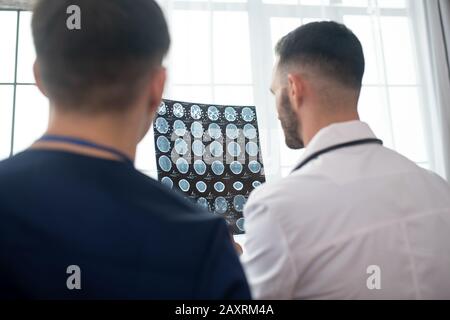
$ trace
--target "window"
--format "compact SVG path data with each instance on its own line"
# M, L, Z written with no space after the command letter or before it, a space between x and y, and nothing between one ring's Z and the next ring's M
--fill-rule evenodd
M173 44L166 62L169 70L169 79L164 97L169 99L228 105L257 105L263 156L268 180L275 179L287 174L300 156L301 151L293 151L285 147L284 137L276 116L274 100L269 91L274 54L273 47L280 37L302 24L320 20L333 20L344 23L355 32L363 44L366 60L366 72L364 77L359 109L362 120L368 122L387 147L393 148L424 167L434 169L432 144L426 134L429 127L427 111L427 93L421 80L424 71L418 56L419 40L414 33L414 22L409 7L409 0L234 0L159 0L169 20ZM34 54L30 29L31 13L24 11L0 11L0 60L2 64L0 75L0 158L4 158L25 148L43 132L47 123L48 113L48 104L34 85L32 70ZM139 146L136 164L137 168L156 178L153 136L151 131Z
M30 28L31 22L31 13L26 11L6 11L0 11L0 61L2 61L2 71L0 77L0 157L4 158L26 149L29 145L45 131L48 119L48 103L45 97L40 93L35 84L32 67L35 59L35 55Z

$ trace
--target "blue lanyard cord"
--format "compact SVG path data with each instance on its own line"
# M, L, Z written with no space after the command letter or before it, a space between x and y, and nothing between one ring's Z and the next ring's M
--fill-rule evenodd
M98 144L85 140L77 138L65 136L51 135L45 135L36 142L57 142L75 145L85 147L102 151L109 153L118 157L123 161L128 164L134 166L133 160L129 158L126 154L116 149L106 146Z

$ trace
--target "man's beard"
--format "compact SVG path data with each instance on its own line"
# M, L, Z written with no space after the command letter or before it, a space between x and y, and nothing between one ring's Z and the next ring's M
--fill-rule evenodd
M284 132L286 145L291 149L299 149L304 148L304 144L303 140L300 136L300 125L297 120L297 116L293 110L292 110L290 101L288 96L286 90L283 90L281 98L281 102L279 118Z

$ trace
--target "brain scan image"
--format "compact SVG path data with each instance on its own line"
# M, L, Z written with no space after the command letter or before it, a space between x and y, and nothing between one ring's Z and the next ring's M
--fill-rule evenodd
M199 175L204 175L206 171L207 167L205 163L201 160L195 160L194 165L193 164L195 172Z
M207 210L209 210L209 204L207 199L203 197L199 197L197 200L197 204L201 207Z
M221 182L216 182L214 185L214 189L218 192L220 193L224 191L225 189L225 185Z
M238 157L239 156L241 152L241 148L239 144L235 142L230 142L227 148L230 155L234 157Z
M230 230L234 234L240 234L245 233L245 223L243 213L247 200L251 192L265 182L264 167L262 160L256 108L252 106L225 106L168 100L164 99L158 108L157 117L154 123L154 139L158 180L167 187L180 191L200 208L208 211L213 215L219 215L225 219Z
M191 133L194 138L202 138L203 136L204 130L203 132L203 127L201 123L197 121L196 121L192 123L191 128Z
M256 138L257 134L256 128L252 125L250 124L246 124L243 128L243 132L245 137L250 140L252 140Z
M169 157L165 156L161 156L158 161L159 166L163 171L168 172L171 170L172 166L172 162Z
M182 118L184 115L185 111L183 106L179 103L175 103L173 107L173 115L178 118Z
M199 140L195 140L192 145L192 151L195 156L200 157L205 153L205 147L203 143Z
M234 140L238 138L239 136L239 131L236 125L234 124L228 124L226 128L226 134L229 139Z
M249 122L253 121L255 116L255 112L250 108L246 107L247 108L243 108L241 114L243 120L247 122Z
M246 230L244 228L245 219L243 218L239 218L236 222L236 226L242 231Z
M222 214L226 212L228 207L228 205L226 199L223 197L217 197L214 202L215 212Z
M199 192L203 193L207 190L207 186L205 182L201 181L200 181L196 183L196 187Z
M222 175L222 172L223 174L225 168L222 162L217 160L213 162L211 166L212 170L213 171L215 175Z
M246 201L246 198L242 195L238 195L233 198L233 204L235 208L238 212L242 212Z
M165 103L163 102L162 101L159 107L157 112L158 114L163 116L164 115L167 113L167 108Z
M177 153L177 154L181 155L185 155L188 151L188 145L186 141L180 138L177 138L175 142L174 148Z
M214 141L210 144L209 148L210 152L213 157L221 157L223 154L223 146L220 142L216 141Z
M162 118L163 117L158 117L155 122L155 129L159 132L157 133L165 134L167 133L169 129L169 125L166 119Z
M185 192L189 191L190 187L190 183L185 179L183 179L179 181L179 186L181 190Z
M254 181L252 184L253 188L255 188L259 187L262 183L259 181Z
M248 166L249 170L253 173L257 173L261 170L261 166L259 162L257 161L250 161L249 165Z
M178 158L180 159L176 160L176 166L179 172L183 174L186 174L189 170L189 165L186 159L182 158Z
M222 135L221 130L218 124L216 123L212 123L209 125L208 132L209 136L213 139L219 139Z
M246 151L249 156L253 157L257 156L257 155L259 151L258 145L255 142L251 141L246 144Z
M230 169L233 174L237 175L241 173L243 169L243 165L241 163L237 161L233 161L230 165Z
M192 105L190 111L191 116L194 120L198 120L201 119L202 115L202 111L200 107L197 105Z
M170 141L164 136L159 136L157 139L157 147L161 152L166 153L170 150Z
M161 180L162 183L170 188L174 187L173 186L173 181L168 177L163 177Z
M213 121L217 121L218 120L220 116L220 112L218 108L214 106L210 106L208 109L207 114L208 114L208 118Z
M184 122L180 120L176 120L173 125L173 130L176 135L180 136L184 136L186 133L186 126Z
M233 188L237 191L241 191L243 188L243 183L239 181L237 181L233 183Z
M225 117L227 121L232 122L236 120L237 118L237 113L235 109L231 107L227 107L226 109L225 107Z

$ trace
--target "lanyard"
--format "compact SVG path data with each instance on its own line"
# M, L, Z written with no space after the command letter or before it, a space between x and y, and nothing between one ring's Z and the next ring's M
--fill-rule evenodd
M45 135L37 141L39 142L57 142L69 144L95 149L109 153L118 157L124 162L133 166L135 165L132 160L124 153L116 149L106 146L98 144L85 140L77 138L65 136L53 135Z
M294 168L291 173L295 172L295 171L299 170L309 162L323 154L339 149L366 144L378 144L382 145L383 144L382 140L373 138L370 138L366 139L356 140L340 144L334 145L318 151L312 154L302 161L299 165Z

